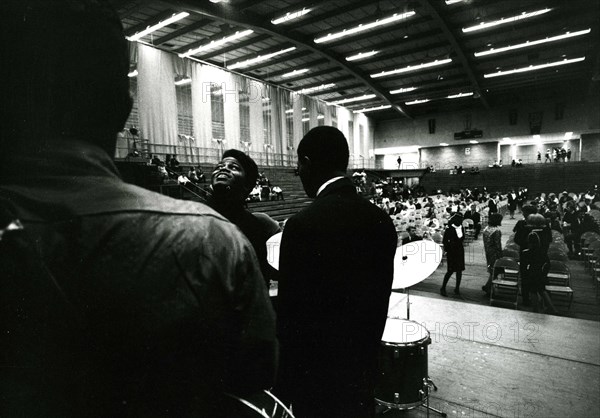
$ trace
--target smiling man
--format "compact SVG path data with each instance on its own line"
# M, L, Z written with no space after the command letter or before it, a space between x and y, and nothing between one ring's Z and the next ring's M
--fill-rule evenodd
M267 263L266 241L281 230L277 222L264 213L251 213L246 208L246 199L256 184L258 176L258 168L255 162L247 155L241 151L234 149L229 149L223 154L222 159L216 166L211 177L212 196L209 202L211 206L239 228L252 244L258 258L264 278L268 287L271 280L277 281L279 272Z

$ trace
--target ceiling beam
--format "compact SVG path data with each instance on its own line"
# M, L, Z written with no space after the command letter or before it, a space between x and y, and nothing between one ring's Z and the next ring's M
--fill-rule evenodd
M423 32L416 35L412 35L407 38L394 39L376 44L375 44L361 50L363 51L368 50L384 50L388 49L392 51L401 49L403 46L413 44L416 42L421 42L428 40L442 34L442 31L438 29ZM363 59L358 62L363 63L378 60L380 56L376 55ZM362 51L358 50L352 50L352 52L341 52L345 55L352 55ZM352 44L348 45L352 47Z
M173 10L166 10L145 20L129 28L124 32L125 36L132 36L141 31L145 30L147 27L152 26L172 16L176 12Z
M355 38L367 39L374 36L383 34L395 30L401 29L400 26L394 27L385 25L375 29L364 32L360 32L346 36L321 44L328 47L341 43L346 42L350 39ZM416 15L405 20L397 22L396 25L400 25L408 23L413 26L429 22L433 19L428 16L420 16ZM313 39L331 33L343 30L344 28L353 27L353 23L350 23L336 28L332 28L319 34L315 35ZM354 25L358 24L360 22L356 22Z
M339 15L359 9L366 6L365 0L358 0L346 5L345 7L339 8L335 8L329 11L320 14L312 15L306 15L309 17L300 19L298 21L287 24L285 26L287 30L294 30L304 26L314 24L325 20L331 17L339 16ZM295 6L294 8L300 10L303 6ZM326 3L325 1L318 3L319 4ZM303 7L311 7L309 6L305 6Z
M257 36L250 37L246 40L228 45L223 48L214 51L208 54L203 55L201 59L210 59L216 56L223 55L232 51L234 51L265 40L270 38L270 36L265 34L252 34Z
M354 79L354 77L350 75L341 75L343 76L336 77L328 80L322 81L317 82L300 86L298 86L298 89L305 89L319 86L323 84L337 83L349 80ZM365 85L363 84L361 83L361 85Z
M210 23L210 20L206 19L202 19L198 21L174 31L160 38L155 39L152 45L158 46L171 40L179 37L195 30L203 27Z
M291 83L304 80L313 78L339 71L342 69L339 67L332 67L313 73L307 73L301 74L296 77L291 78L287 78L282 81L285 81L285 83Z
M467 74L472 86L473 92L478 95L480 100L486 109L490 108L488 103L478 82L470 63L458 42L456 37L452 32L445 21L440 14L435 6L433 6L429 0L418 0L421 6L435 21L445 34L449 42L452 46L457 57L464 70Z
M320 58L322 59L315 60L302 65L305 69L306 68L312 67L328 63L329 61L324 58ZM291 70L288 69L284 70L276 71L269 73L267 78L274 78L290 72L290 71Z
M192 0L163 0L161 1L177 9L199 14L227 23L243 26L281 39L327 59L334 65L340 66L343 70L351 74L358 80L362 82L375 94L387 103L391 105L398 113L406 117L410 118L409 114L400 106L393 104L391 96L386 91L382 91L379 87L370 80L367 74L365 74L359 69L347 64L344 58L331 51L326 51L315 46L313 40L300 34L292 33L284 28L279 29L262 16L246 11L242 13L232 7L216 7L219 6L229 6L205 3L201 5Z

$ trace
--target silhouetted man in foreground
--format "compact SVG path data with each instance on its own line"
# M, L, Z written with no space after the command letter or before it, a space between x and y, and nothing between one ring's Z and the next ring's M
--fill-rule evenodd
M0 416L5 417L54 417L58 418L103 417L237 417L224 404L225 392L243 396L271 387L275 376L276 348L274 316L254 251L242 233L218 213L202 204L171 199L123 182L112 161L117 133L123 128L131 107L128 78L129 62L127 46L118 17L101 0L5 0L0 3L1 54L2 78L5 82L0 100L0 211L3 225L13 225L0 236L0 299L1 337Z
M334 127L322 126L313 129L304 136L297 149L299 174L307 195L315 199L311 205L289 219L285 226L281 244L278 329L281 347L281 369L279 389L285 400L290 400L297 417L369 417L374 415L374 385L377 367L377 355L386 319L393 274L393 261L396 249L397 235L389 216L357 194L351 180L345 177L349 153L346 137Z

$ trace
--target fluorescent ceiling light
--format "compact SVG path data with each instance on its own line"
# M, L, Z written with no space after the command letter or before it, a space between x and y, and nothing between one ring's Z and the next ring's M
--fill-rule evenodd
M309 122L310 120L310 118L302 118L301 121L304 122Z
M441 143L438 145L445 146L443 147L450 145L447 143Z
M412 101L406 102L404 103L407 105L413 105L418 104L425 103L430 101L430 99L417 99Z
M222 38L217 40L214 40L206 44L193 49L191 49L184 53L178 55L182 58L198 54L198 53L210 50L218 47L227 43L241 38L249 35L253 33L253 30L248 29L243 31L238 31L231 35Z
M321 114L317 116L317 119L324 119L324 115L321 115Z
M565 65L578 62L585 60L585 57L577 57L579 58L567 59L566 58L563 60L544 64L536 65L531 65L527 67L518 68L510 70L504 71L500 71L493 73L484 74L484 78L489 78L508 75L512 74L538 70L545 68Z
M463 32L466 33L484 29L504 24L511 23L521 20L541 15L546 13L552 10L551 8L547 8L539 10L532 12L524 12L519 15L514 16L490 22L482 22L476 25L462 29Z
M301 69L299 70L295 70L293 71L282 75L283 78L286 78L291 77L305 73L309 71L309 69Z
M318 91L325 90L335 86L335 83L331 83L327 84L323 84L318 86L302 89L296 92L302 94L307 94L312 93Z
M296 49L296 47L292 47L284 49L268 54L264 55L260 55L254 58L239 62L233 64L227 67L228 69L232 70L234 69L247 67L260 62L268 60L276 56L292 51Z
M537 139L541 139L541 136L538 134L536 134L532 136L534 137L532 138Z
M470 140L469 142L472 144L478 144L479 142L475 140Z
M445 0L446 5L450 5L462 2L464 0Z
M383 71L379 73L371 74L370 77L373 78L377 78L402 73L414 71L422 69L446 64L452 62L452 58L446 58L448 59L437 60L412 66L409 66L393 70L387 71Z
M391 94L398 94L405 93L413 91L417 89L416 87L408 87L406 88L400 88L395 90L391 90L390 93Z
M375 28L384 25L392 23L397 21L402 20L415 15L415 11L410 11L404 13L398 14L396 13L391 16L381 19L365 24L359 24L359 25L349 29L345 29L341 31L318 38L313 39L315 43L322 43L327 42L347 36L351 35Z
M373 50L369 52L361 52L357 54L350 56L346 57L347 62L348 61L352 61L364 59L375 55L380 52L378 51Z
M380 106L368 108L364 108L360 110L354 110L353 113L362 113L374 111L382 110L386 109L391 108L391 105L382 105Z
M366 95L349 98L331 102L329 104L333 105L337 105L347 103L365 100L371 99L376 97L376 95L374 94L366 94Z
M508 141L506 142L511 141L511 138L509 137L505 137L501 139L504 141Z
M182 12L177 14L172 15L171 17L152 26L147 27L146 29L131 36L126 38L128 40L133 42L138 40L149 34L166 26L182 19L190 15L186 12Z
M465 93L460 93L446 96L450 99L459 98L472 96L475 94L472 92L469 92Z
M477 57L489 55L499 53L505 52L511 50L529 47L546 43L583 35L591 33L591 29L587 29L574 32L567 32L561 35L554 36L536 40L532 41L527 41L523 43L499 48L494 48L484 51L476 52L473 54Z
M137 69L135 69L133 70L128 73L128 77L131 78L136 77L138 76L138 72Z
M564 139L568 139L572 138L573 134L573 132L566 132L564 137L566 138Z
M176 86L180 86L192 83L192 79L190 78L183 78L183 79L176 81L175 84Z
M304 9L294 12L289 12L285 14L285 15L275 19L271 19L271 23L275 25L288 22L289 21L303 16L310 12L311 12L312 9L308 8L302 8Z

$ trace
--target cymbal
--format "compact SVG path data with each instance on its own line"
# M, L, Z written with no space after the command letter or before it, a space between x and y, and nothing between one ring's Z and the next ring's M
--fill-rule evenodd
M394 260L394 277L392 285L392 289L404 289L414 285L428 278L438 267L442 259L443 252L441 247L437 243L427 240L421 240L408 243L398 248Z
M282 232L279 232L268 239L266 243L267 251L267 260L270 265L279 271L279 263L280 247L282 235Z
M426 279L436 270L442 259L442 250L440 246L433 241L425 240L408 243L397 248L394 260L394 276L392 289L405 289ZM279 258L282 233L280 232L269 238L266 243L267 251L267 260L270 265L276 269L279 269Z

